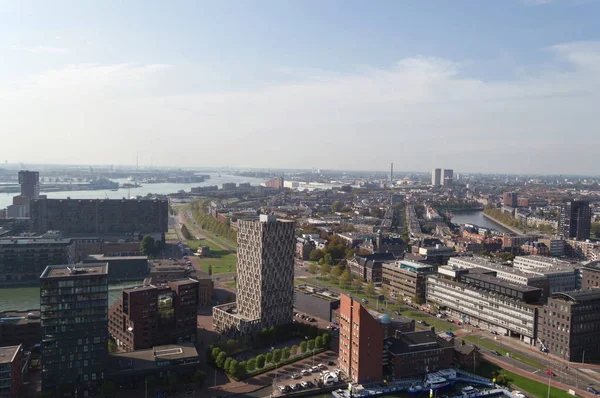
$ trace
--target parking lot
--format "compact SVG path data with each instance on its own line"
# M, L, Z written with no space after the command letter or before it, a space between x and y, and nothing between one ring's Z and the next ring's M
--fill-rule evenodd
M337 381L337 376L339 375L339 371L336 367L336 361L329 361L326 363L322 363L313 365L306 364L298 368L295 372L282 375L275 379L273 383L273 396L280 396L288 393L312 389L321 387L325 384L323 380L326 373L330 373L335 374L335 378L333 376L329 377L329 380L335 379Z

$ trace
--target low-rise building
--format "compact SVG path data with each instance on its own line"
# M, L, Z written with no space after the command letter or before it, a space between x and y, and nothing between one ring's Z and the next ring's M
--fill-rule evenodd
M20 390L22 382L22 347L19 343L19 345L0 347L0 397L15 398L21 397Z
M587 290L592 289L596 289L600 288L600 261L595 261L584 265L581 267L582 281L582 289Z
M14 346L22 344L25 349L28 349L35 345L40 343L41 339L40 311L31 311L29 312L6 312L0 315L0 346Z
M565 253L566 241L559 239L541 238L537 241L543 243L549 248L549 255L553 257L559 257L564 256Z
M187 278L190 274L189 268L183 265L174 263L172 264L167 264L155 263L152 267L150 271L150 283L153 284L165 283L171 281Z
M109 264L109 281L113 282L118 281L139 280L145 278L150 268L147 256L106 256L102 254L95 255L91 255L84 259L82 263L96 263L100 262Z
M306 285L300 285L295 287L294 308L299 312L313 316L317 318L324 319L333 322L334 311L340 307L340 299L339 295L332 293L327 290Z
M372 281L376 284L380 284L382 279L382 264L387 261L391 261L395 259L395 256L391 253L374 253L366 256L356 255L347 262L348 268L352 274L366 282Z
M387 286L393 295L400 295L412 298L418 297L425 301L426 293L426 277L434 272L434 267L428 264L419 263L407 260L399 260L394 262L385 262L382 266L382 286Z
M482 355L478 347L473 344L469 344L464 340L455 340L454 353L454 360L460 364L461 368L467 371L475 373L480 363Z
M521 251L527 254L533 255L548 256L550 255L550 250L546 244L541 242L527 242L520 247Z
M441 245L434 245L436 246L422 247L418 248L418 254L425 257L428 263L440 265L441 264L446 264L450 258L456 255L456 253L453 248Z

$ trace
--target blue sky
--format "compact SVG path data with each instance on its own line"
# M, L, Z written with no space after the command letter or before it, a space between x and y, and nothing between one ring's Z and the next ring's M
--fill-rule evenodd
M462 171L577 173L599 174L594 158L600 149L598 105L600 101L600 2L591 0L415 1L172 1L81 2L77 1L0 1L0 137L3 143L0 152L9 162L129 164L153 160L160 165L385 169L391 160L399 170L427 170L438 166ZM573 143L586 142L579 151ZM33 151L27 141L38 143Z

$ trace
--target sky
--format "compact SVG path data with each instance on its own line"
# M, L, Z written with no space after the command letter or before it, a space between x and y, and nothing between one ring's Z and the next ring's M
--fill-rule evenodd
M54 1L0 0L0 163L109 164L175 166L189 167L222 166L257 168L311 168L349 170L387 170L393 160L395 170L426 171L436 167L465 172L600 174L600 0L409 1L291 0L156 1L152 0Z

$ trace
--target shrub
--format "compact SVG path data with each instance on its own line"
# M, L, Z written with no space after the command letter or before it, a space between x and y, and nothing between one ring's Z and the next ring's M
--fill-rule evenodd
M256 366L258 369L262 369L265 365L266 359L265 355L261 354L256 357Z

